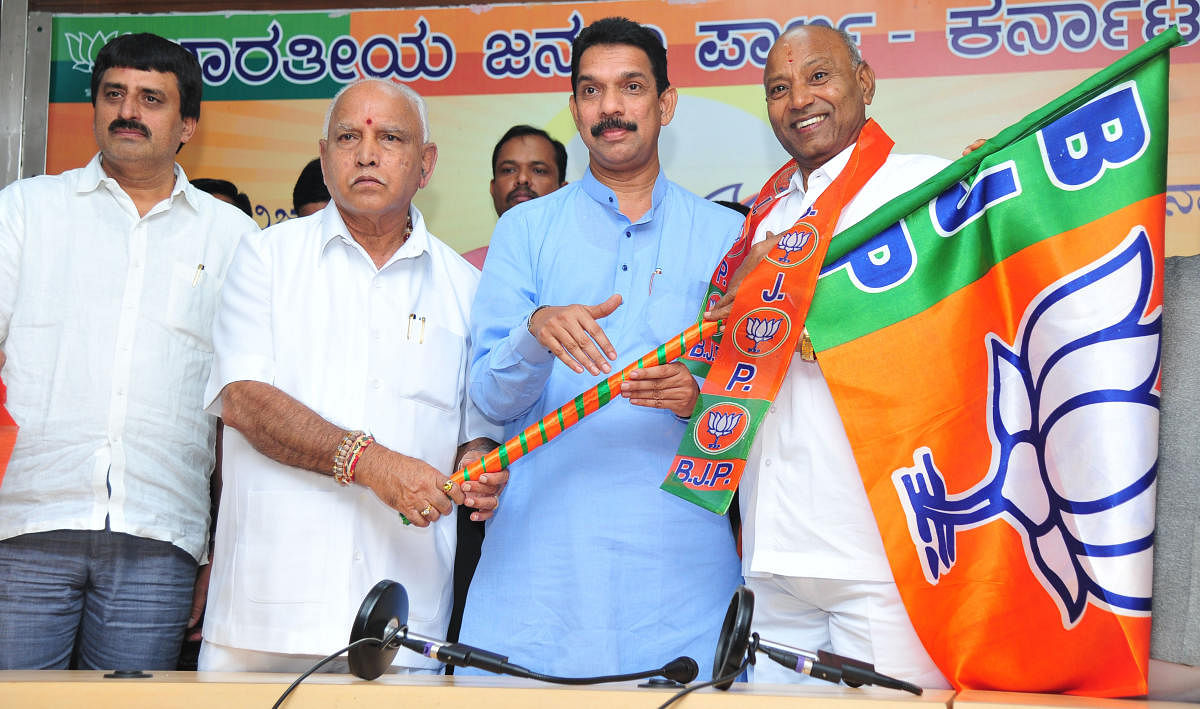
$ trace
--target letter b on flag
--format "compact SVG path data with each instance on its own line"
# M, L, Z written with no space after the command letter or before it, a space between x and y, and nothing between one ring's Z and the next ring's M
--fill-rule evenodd
M1150 137L1148 125L1136 84L1130 81L1116 87L1042 129L1037 135L1047 175L1054 184L1064 190L1079 190L1096 182L1107 168L1118 168L1137 159L1146 149Z

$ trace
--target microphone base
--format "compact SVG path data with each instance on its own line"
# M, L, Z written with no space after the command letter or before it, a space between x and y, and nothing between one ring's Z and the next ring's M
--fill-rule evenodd
M383 580L376 584L362 602L351 630L350 642L355 642L364 638L384 638L392 631L407 624L408 612L408 598L404 587L395 581ZM372 680L383 674L390 666L398 650L398 643L390 643L387 647L365 643L350 649L348 656L349 668L352 674L362 679Z
M675 690L684 688L686 685L670 679L660 678L649 678L647 681L637 685L639 688L660 689L668 689Z

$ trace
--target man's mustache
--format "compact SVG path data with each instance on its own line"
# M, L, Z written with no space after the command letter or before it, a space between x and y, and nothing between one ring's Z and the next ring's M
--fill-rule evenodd
M112 121L108 129L109 133L113 133L119 130L136 130L146 137L150 137L150 131L148 127L136 120L119 118Z
M532 199L536 198L540 195L532 190L525 187L518 187L509 192L506 198L507 202L512 203L519 197L523 196Z
M613 116L602 119L591 127L590 132L593 137L598 137L602 132L612 129L619 129L633 132L637 130L637 124L631 121L624 121L617 117Z

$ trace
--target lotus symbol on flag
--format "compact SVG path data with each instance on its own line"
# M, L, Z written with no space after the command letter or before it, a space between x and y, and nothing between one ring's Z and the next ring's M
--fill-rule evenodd
M753 353L759 352L758 345L762 342L769 341L776 335L782 322L782 318L759 318L751 317L747 319L746 330L746 337L754 343L748 352Z
M1064 629L1076 626L1090 603L1122 615L1143 616L1149 613L1157 449L1159 350L1161 308L1145 314L1153 286L1154 258L1146 232L1138 226L1111 253L1043 290L1026 309L1012 347L992 333L985 337L990 359L987 425L992 447L990 467L984 479L963 492L951 494L928 446L914 450L914 467L897 469L892 475L927 582L935 585L956 563L956 534L1002 519L1022 537L1024 554L1032 572L1060 610Z
M794 230L786 232L782 235L778 243L778 248L784 251L784 255L778 260L781 263L789 263L790 255L794 252L802 250L812 236L813 232L806 230Z
M103 46L119 33L115 30L107 34L101 30L92 35L86 32L70 33L64 33L70 57L72 61L72 69L78 71L90 74L92 70L95 58Z
M713 442L706 445L711 449L720 449L719 437L732 433L743 418L744 414L731 412L725 413L717 411L710 411L706 420L707 432L714 437Z

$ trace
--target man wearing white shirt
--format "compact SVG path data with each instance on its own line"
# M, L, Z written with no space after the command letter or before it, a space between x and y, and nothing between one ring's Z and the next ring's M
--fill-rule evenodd
M0 668L174 669L190 611L203 605L203 583L197 583L197 562L205 558L209 539L209 475L214 465L215 422L202 411L201 398L213 356L210 332L221 282L240 236L258 226L235 208L193 188L174 156L195 134L201 102L201 69L191 53L159 36L141 34L116 37L96 57L91 84L97 156L84 168L15 182L0 193L0 360L8 390L8 408L20 427L16 447L0 488Z
M443 488L451 472L491 448L501 432L475 409L466 395L469 311L480 273L430 233L411 197L428 183L437 159L423 100L404 85L368 79L345 88L332 100L319 153L332 202L317 214L285 222L244 240L234 258L214 329L215 361L205 398L211 412L224 417L223 490L199 669L297 672L345 643L359 604L375 583L388 577L404 584L409 596L409 628L426 635L443 636L449 619L455 534L454 503L476 508L472 519L489 518L508 474L485 474L480 480ZM435 671L438 662L407 651L396 656L397 669ZM344 660L325 669L345 671Z
M875 664L877 671L926 687L949 687L919 641L898 593L845 430L816 358L805 354L803 341L759 430L747 461L741 491L743 574L755 595L754 630L763 637L810 651L824 650ZM784 33L770 51L763 78L768 112L775 135L797 164L788 186L756 228L753 247L726 295L705 318L722 319L730 312L737 282L779 241L777 237L806 215L823 192L845 169L866 122L866 108L874 94L874 74L848 35L825 27L805 26ZM858 192L843 205L833 234L843 231L942 169L948 162L932 156L891 154ZM816 681L775 664L759 662L753 669L752 681L774 683Z

